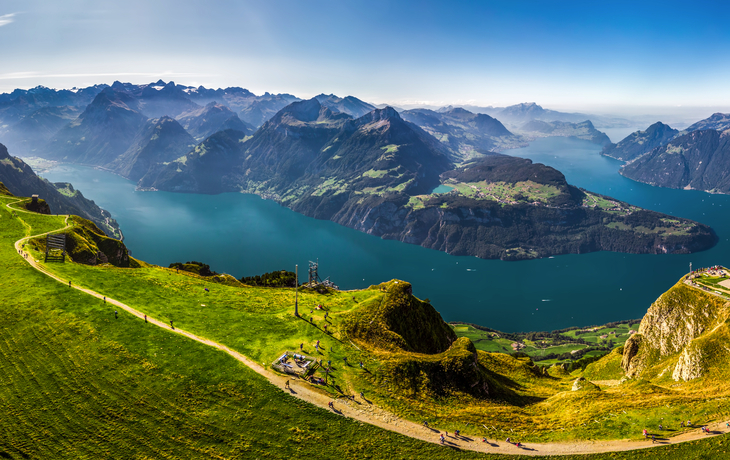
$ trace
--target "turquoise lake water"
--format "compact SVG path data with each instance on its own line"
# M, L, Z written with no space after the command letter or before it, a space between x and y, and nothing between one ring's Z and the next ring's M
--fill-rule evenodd
M687 272L690 261L696 267L730 263L730 217L730 196L657 188L631 181L617 174L620 162L599 155L600 147L585 141L562 138L547 138L534 141L529 147L504 152L556 167L575 185L646 208L711 224L721 241L709 251L688 255L637 255L603 252L515 262L451 256L437 251L366 235L330 222L308 218L257 196L240 194L198 195L135 191L135 184L110 173L80 166L63 165L43 174L49 181L68 181L116 218L125 234L125 241L135 257L164 266L176 261L198 260L210 264L213 269L240 277L281 269L291 270L299 263L300 279L305 281L308 261L319 258L321 276L328 276L343 289L361 288L394 278L412 282L416 296L429 299L447 321L457 320L475 323L505 331L551 330L642 317L651 303Z

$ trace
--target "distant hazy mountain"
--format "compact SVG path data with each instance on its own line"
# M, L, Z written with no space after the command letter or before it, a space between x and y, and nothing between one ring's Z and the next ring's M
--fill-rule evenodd
M437 112L448 112L456 108L462 108L473 113L482 114L486 114L492 116L492 117L504 109L504 107L500 107L486 106L488 107L470 105L456 106L450 105L438 109Z
M376 109L376 107L357 98L352 96L347 96L343 98L338 97L333 94L327 95L321 94L315 97L320 103L322 105L328 107L331 111L346 113L355 118L358 118Z
M596 126L607 128L627 127L634 126L635 122L619 117L591 114L561 112L544 108L533 102L528 103L522 103L507 107L484 107L469 105L461 106L465 109L477 113L484 113L496 118L513 129L517 129L527 122L532 120L553 121L580 122L589 119ZM450 110L453 106L448 106L437 110L440 112Z
M56 90L40 86L27 90L17 89L10 93L0 94L0 125L10 125L16 123L26 116L39 109L46 107L58 107L63 106L84 107L90 103L102 89L109 85L95 85L84 89L62 90Z
M215 102L210 102L205 106L183 113L177 119L184 129L188 131L197 141L201 141L216 132L228 129L232 129L243 132L247 134L251 134L255 131L254 127L242 121L235 112L226 106Z
M419 126L438 139L449 149L449 155L452 161L459 163L484 154L492 153L526 144L523 139L507 130L502 123L486 114L474 114L462 108L453 108L447 111L439 112L426 109L417 109L402 111L401 114L404 119Z
M82 112L81 108L73 106L48 106L36 110L24 116L16 123L4 129L0 128L0 137L10 150L19 155L34 155L36 150L41 147L60 129L76 118Z
M661 187L705 190L718 193L730 193L730 132L720 132L716 130L708 129L691 132L680 136L638 158L621 169L621 174L631 179Z
M242 109L239 114L240 118L247 123L257 128L267 121L279 111L293 102L299 101L300 99L290 95L284 94L273 95L265 92L265 95L256 98L251 101L249 105Z
M675 137L680 132L661 122L657 122L648 127L645 131L637 131L631 134L616 144L609 144L604 147L602 154L623 161L630 161L660 146L665 144Z
M540 120L533 120L521 126L520 131L541 136L553 136L568 137L587 140L599 145L604 146L610 144L610 140L606 134L596 129L589 119L579 123L574 123L558 121L547 122Z
M109 236L119 236L118 226L109 213L101 209L92 201L85 198L82 194L67 183L61 183L53 184L37 176L30 167L20 159L10 155L6 147L0 143L0 180L10 192L19 197L29 197L36 193L49 204L52 213L77 215L91 220Z
M128 149L138 132L148 119L138 111L139 105L137 100L126 92L106 87L76 120L60 130L42 150L40 156L52 159L83 164L104 165L113 161Z
M691 125L683 131L690 132L700 130L711 129L720 131L724 131L730 128L730 114L716 113L706 119L702 120Z
M195 145L195 139L174 119L167 117L148 120L133 140L129 148L121 155L105 166L124 177L136 181L142 178L153 167L159 163L167 163L173 161L189 152Z
M200 106L192 101L187 94L184 86L177 86L173 81L166 83L160 79L158 82L145 85L135 85L123 84L117 81L112 85L112 89L119 91L123 91L134 97L137 101L137 110L146 116L152 118L157 118L163 116L177 117L181 113L196 109Z

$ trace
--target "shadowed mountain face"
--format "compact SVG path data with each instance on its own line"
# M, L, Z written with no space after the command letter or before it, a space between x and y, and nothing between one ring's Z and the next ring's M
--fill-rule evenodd
M126 93L107 88L102 91L77 119L59 131L42 150L42 157L58 160L83 164L102 165L109 164L128 149L137 133L148 119L137 110L139 106L137 101Z
M617 144L612 144L606 145L601 153L604 155L623 161L630 161L668 142L680 132L661 122L658 122L648 127L645 131L638 131L631 134Z
M555 136L568 137L587 140L593 143L604 146L610 144L610 140L606 134L600 131L596 130L592 123L588 120L578 123L574 123L559 121L551 121L533 120L523 125L520 129L522 132L535 134L545 136Z
M182 156L195 146L195 141L181 125L173 119L168 117L157 119L148 120L143 128L138 132L129 148L107 166L123 177L136 181L142 178L155 164L170 162Z
M247 134L251 134L255 131L254 127L240 120L237 114L224 105L214 102L210 102L204 107L198 108L181 114L177 119L184 129L194 137L197 141L201 141L216 132L231 129L243 132Z
M448 149L451 160L458 163L487 154L524 145L522 138L512 133L504 127L501 122L485 114L475 114L461 108L454 108L447 111L438 112L426 109L418 109L403 111L402 115L404 119L417 125L442 142Z
M620 169L621 174L631 179L661 187L705 190L717 193L730 193L730 132L721 132L709 129L687 133L672 140L667 144L656 148Z
M117 235L119 227L108 212L101 209L92 201L87 199L78 191L73 189L72 184L62 183L53 184L37 176L28 165L18 158L11 156L5 146L0 143L0 180L14 196L29 197L36 194L48 204L52 213L77 215L92 221L109 235Z

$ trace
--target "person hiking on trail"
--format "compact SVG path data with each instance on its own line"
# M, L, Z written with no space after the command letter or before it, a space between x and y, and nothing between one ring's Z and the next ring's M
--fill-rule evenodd
M327 326L325 323L324 328L325 334L327 331Z
M364 394L365 393L361 391L360 393L360 397L363 399L365 399Z
M662 431L663 429L663 425L660 424L659 426L659 430Z
M684 421L681 421L680 424L680 428L683 428L684 426Z
M482 442L485 443L487 442L487 438L485 437L483 437Z
M506 442L511 444L511 439L509 436L507 439L506 437Z
M304 351L303 350L303 343L300 343L300 352Z
M285 384L285 388L289 389L290 387L290 385L289 380L286 380Z
M115 315L115 319L119 318L118 317L118 314L116 310L114 313Z
M144 316L145 323L147 323L148 322L146 313Z
M655 435L653 434L651 435L652 443L655 443L656 442Z
M643 433L644 438L647 438L648 434L647 430L645 428L642 433Z
M523 447L522 446L521 442L517 442L516 444L515 442L515 446L519 448Z
M332 401L331 400L328 404L328 407L333 410L334 410L334 406Z
M730 422L726 422L726 428L729 428L730 430Z
M173 322L173 320L170 320L170 324L172 329L174 329Z
M363 363L361 360L359 363L360 368L362 369L363 367Z
M69 287L71 287L71 282L69 279Z
M103 299L104 303L106 302L106 298L104 295Z
M445 441L444 436L443 434L440 434L440 443L443 444L444 444Z

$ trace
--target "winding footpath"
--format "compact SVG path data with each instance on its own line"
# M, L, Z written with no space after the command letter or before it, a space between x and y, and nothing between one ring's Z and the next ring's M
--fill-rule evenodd
M593 441L580 441L560 443L528 443L519 448L508 442L491 439L483 443L481 436L463 435L457 438L451 434L446 437L445 447L455 448L493 454L538 456L580 454L595 454L648 448L702 439L708 437L698 428L670 438L658 438L656 443L646 440L639 441L623 440ZM221 344L178 328L171 328L167 323L153 318L130 306L92 290L75 285L71 282L70 287L102 300L142 319L146 318L149 323L203 344L222 350L266 379L272 384L293 396L327 410L331 410L327 405L333 400L328 396L314 389L309 383L269 371L266 367ZM441 431L399 417L372 404L349 400L335 400L335 411L340 415L423 441L438 444ZM68 222L70 216L65 215L66 227L35 235L27 236L15 242L15 249L31 266L53 279L65 285L69 285L69 280L64 279L51 272L40 262L23 252L23 246L29 239L66 230L72 227ZM730 431L719 423L707 425L714 435L724 434ZM8 208L17 213L31 213L11 206L12 204L21 203L25 199L6 204ZM291 389L284 388L286 381L290 382Z

